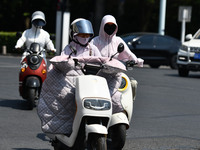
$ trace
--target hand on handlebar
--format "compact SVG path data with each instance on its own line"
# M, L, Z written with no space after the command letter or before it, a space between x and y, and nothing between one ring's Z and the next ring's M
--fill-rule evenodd
M135 61L131 60L126 62L126 67L132 67L136 64Z
M19 47L15 47L11 50L14 51L21 51L23 49Z
M54 50L48 50L47 52L48 54L52 54L55 55L56 53L56 49L52 49Z
M137 64L139 67L143 67L144 60L140 58L138 58L137 63Z
M21 48L20 47L16 47L12 50L21 50Z
M56 49L52 49L54 50L51 50L51 52L56 53Z

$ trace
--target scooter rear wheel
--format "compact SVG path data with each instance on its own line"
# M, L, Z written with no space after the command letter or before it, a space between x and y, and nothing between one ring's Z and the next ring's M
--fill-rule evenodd
M106 139L105 135L93 133L91 133L88 138L88 150L107 150L107 146Z

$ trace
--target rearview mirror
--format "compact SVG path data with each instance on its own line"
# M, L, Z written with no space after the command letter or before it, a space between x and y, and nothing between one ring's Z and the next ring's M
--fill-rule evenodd
M51 40L55 40L56 37L55 34L50 34L50 38Z
M118 53L120 53L124 51L124 45L125 44L121 43L119 44L117 49Z
M22 34L21 32L17 32L16 35L17 38L19 38L23 35Z
M124 51L124 44L122 43L120 43L117 48L117 52L110 57L110 60L112 60L112 59L115 55Z
M187 34L185 37L186 40L188 41L192 39L192 34Z

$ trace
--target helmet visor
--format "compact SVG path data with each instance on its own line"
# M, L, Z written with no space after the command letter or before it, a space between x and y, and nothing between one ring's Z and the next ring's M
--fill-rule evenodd
M78 34L81 33L90 34L92 37L94 34L91 22L87 20L81 20L72 25L72 28L73 32Z
M45 23L42 19L36 19L32 21L32 24L37 27L42 27L46 24Z

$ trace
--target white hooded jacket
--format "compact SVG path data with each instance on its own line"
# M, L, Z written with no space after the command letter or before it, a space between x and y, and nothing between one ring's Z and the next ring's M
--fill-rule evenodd
M102 56L105 57L109 57L116 53L117 52L117 48L120 43L123 43L124 45L124 51L121 53L115 56L115 58L119 60L124 61L132 60L138 64L138 66L142 67L143 65L144 60L140 58L137 58L130 50L126 44L120 37L116 36L116 34L118 30L118 26L114 17L110 15L105 15L107 16L104 16L101 22L99 33L99 36L96 37L92 39L91 44L93 44L98 48L101 53ZM104 27L106 23L110 22L108 23L114 23L116 26L116 28L112 35L108 35L104 30Z
M24 46L29 49L31 44L35 42L39 43L41 48L44 49L46 45L46 49L56 51L56 49L55 49L51 39L50 40L50 36L49 33L42 29L38 28L37 28L33 25L31 26L33 27L24 31L21 37L17 42L15 48L22 48L20 47Z

